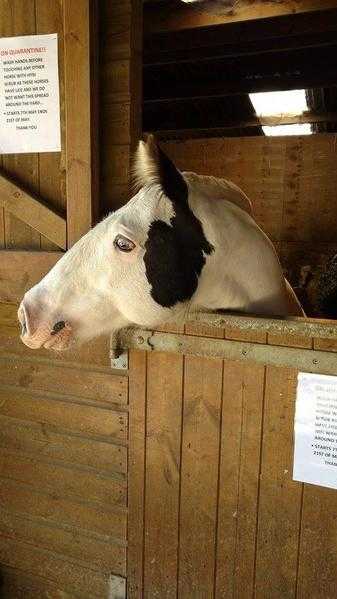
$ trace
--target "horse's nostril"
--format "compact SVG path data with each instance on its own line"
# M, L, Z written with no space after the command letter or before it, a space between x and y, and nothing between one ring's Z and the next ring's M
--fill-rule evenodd
M55 335L56 334L65 327L65 321L58 321L53 327L53 331L52 329L51 335Z

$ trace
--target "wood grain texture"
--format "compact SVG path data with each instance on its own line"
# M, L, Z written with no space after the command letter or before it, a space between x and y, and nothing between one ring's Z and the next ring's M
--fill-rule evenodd
M132 0L111 3L107 2L102 3L101 14L101 88L101 120L105 123L102 129L101 176L101 186L104 199L101 208L103 214L122 205L130 196L129 182L130 174L130 164L133 150L141 134L141 102L142 92L141 88L142 68L142 3L138 0Z
M29 35L36 33L35 12L35 0L29 0L23 4L20 0L15 0L9 3L4 0L2 0L0 7L1 21L0 28L0 32L3 37ZM5 171L28 189L38 190L38 154L12 154L3 156L2 164ZM7 248L30 249L39 249L41 242L41 238L38 232L33 229L14 216L5 212L5 245Z
M293 443L293 429L297 372L293 369L225 361L167 354L155 350L147 355L148 366L147 371L144 358L133 382L135 395L138 399L139 420L138 439L140 469L129 497L129 505L138 515L137 536L133 541L129 572L136 568L139 584L133 596L166 597L215 597L220 599L305 597L314 589L312 597L332 597L335 589L334 526L335 511L332 492L312 486L308 488L292 479ZM268 342L286 347L311 349L314 341L294 336L271 335ZM240 339L266 345L266 333L260 331L257 335L232 328L226 332L226 338ZM185 328L188 335L211 337L213 329L191 323ZM178 365L179 358L186 363L183 372ZM316 506L321 506L325 511L323 520ZM215 338L223 338L224 331L219 329ZM132 352L136 359L141 361L141 352ZM142 588L142 570L144 566L144 584ZM324 534L325 527L329 527L330 534ZM175 327L160 327L172 331ZM145 404L145 379L147 388Z
M255 590L257 599L269 596L277 598L295 596L296 586L298 549L301 515L301 485L292 480L294 403L297 375L296 370L267 367L266 376L262 453L261 479L258 518L256 571Z
M93 76L90 67L90 2L86 0L80 0L75 4L69 0L63 0L64 36L65 118L66 170L67 207L68 239L68 246L72 245L89 230L92 224L91 132L91 90L90 77Z
M332 134L311 136L311 138L295 137L222 138L163 142L162 147L181 170L191 170L198 173L227 178L241 187L250 198L253 204L255 217L260 225L273 241L286 242L299 241L309 243L320 242L335 243L337 224L336 194L337 176L333 166L336 160L336 137Z
M5 209L7 213L13 215L21 221L25 223L46 237L61 249L66 249L66 220L61 216L46 206L41 199L36 197L20 187L3 174L0 174L0 195L1 193L0 205Z
M58 431L54 424L49 426L40 422L27 421L0 415L0 447L9 451L22 453L49 459L61 464L79 466L108 475L112 475L116 473L127 475L127 448L124 446L88 437L84 438Z
M40 363L36 360L24 361L6 358L0 360L0 385L10 385L25 391L38 391L56 395L77 396L80 402L88 400L106 407L111 407L115 404L127 404L127 378L91 370L68 368L64 366L48 365L44 362Z
M28 574L17 568L6 567L2 566L1 569L1 577L2 585L1 589L2 595L2 599L13 599L14 596L17 599L77 599L79 595L70 594L58 588L58 585L39 577Z
M247 366L236 363L224 361L223 404L222 414L218 518L216 574L215 579L215 596L222 599L235 597L244 599L252 597L254 592L254 571L256 555L256 515L258 503L262 429L264 385L264 366Z
M102 437L112 441L126 442L127 436L127 416L124 412L114 411L92 405L83 404L80 400L73 402L60 399L46 399L45 393L37 394L25 393L23 389L14 389L9 387L0 389L0 413L4 416L41 423L51 427L56 427L61 430L88 436Z
M21 341L19 337L19 329L17 315L17 305L4 303L0 302L0 356L7 357L31 360L33 356L39 360L45 361L49 365L62 364L78 368L93 368L98 371L111 373L111 366L109 354L109 349L110 341L108 337L102 337L89 343L74 348L66 352L58 353L43 349L37 350L32 355L32 350L26 347ZM116 374L120 375L123 373L119 372Z
M0 463L0 477L23 483L38 488L43 488L50 492L57 488L59 494L71 500L78 501L85 497L87 501L107 506L112 505L124 506L126 502L126 485L123 477L108 477L85 469L65 466L41 458L38 462L34 456L12 453L6 450L2 452Z
M42 279L45 274L51 269L62 255L62 253L56 252L20 251L0 250L0 302L19 303L22 299L25 292Z
M176 597L177 587L179 507L179 483L182 412L182 379L183 357L159 353L148 357L146 429L146 460L145 501L144 596L168 598Z
M74 531L78 530L82 533L114 543L114 539L125 541L126 529L126 519L127 515L125 509L114 505L109 508L88 502L85 497L80 502L69 498L65 498L53 492L28 485L21 485L18 493L18 482L8 479L1 479L0 494L3 509L21 515L29 520L34 520Z
M218 492L219 452L222 381L222 361L185 357L185 364L181 476L178 589L178 596L185 597L189 595L197 597L212 597L214 582ZM199 499L203 496L202 505Z
M56 585L62 580L64 589L70 593L74 592L76 597L76 592L85 597L94 597L98 599L108 596L109 584L113 577L106 573L98 572L92 569L88 569L74 560L70 564L53 552L43 550L32 545L16 541L7 537L0 536L0 560L5 566L20 569L42 578L46 578ZM117 576L114 582L119 583L119 591L114 595L116 599L122 599L125 595L125 581Z
M147 35L164 31L168 32L194 28L263 18L263 19L285 15L336 8L337 4L335 0L256 0L242 0L236 1L232 0L223 4L223 8L218 5L212 9L212 5L197 7L186 5L179 6L175 4L172 6L158 3L157 11L153 6L145 14L145 31Z
M128 547L127 580L128 599L138 599L143 593L144 561L144 520L145 498L145 471L146 465L145 446L146 424L146 405L147 355L140 352L131 351L129 357L129 456L128 465L128 531L127 535Z
M29 520L21 516L0 509L0 536L34 545L63 556L70 560L75 559L85 567L100 572L107 572L112 571L121 575L125 575L126 559L126 547L121 544L109 542L83 534L77 530L64 529L59 526L53 526L44 522Z
M47 34L51 32L57 32L58 36L58 62L60 97L61 150L60 152L46 153L39 154L39 187L38 192L46 201L50 206L59 211L66 212L66 177L65 168L66 164L65 147L65 121L64 100L65 96L64 89L64 46L62 2L46 2L43 0L35 0L35 5L36 27L38 33L43 34ZM41 249L51 251L56 249L55 245L46 238L41 237Z

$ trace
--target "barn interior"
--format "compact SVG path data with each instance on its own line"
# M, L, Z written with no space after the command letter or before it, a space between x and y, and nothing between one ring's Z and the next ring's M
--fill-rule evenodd
M331 599L337 597L337 523L336 488L293 477L295 412L299 372L336 378L337 320L321 320L316 299L316 282L337 250L336 148L337 106L337 0L148 0L0 0L0 36L5 37L58 33L61 133L61 152L1 154L0 167L0 599L264 599ZM100 217L122 205L131 197L130 174L133 154L140 136L153 132L179 168L228 178L238 184L253 201L258 222L274 242L285 272L312 318L269 319L227 314L200 314L183 324L164 325L154 331L138 328L124 342L122 360L115 362L109 335L65 352L33 351L21 343L16 311L24 293L39 281ZM267 93L296 92L271 99ZM332 442L334 463L337 468L337 444Z

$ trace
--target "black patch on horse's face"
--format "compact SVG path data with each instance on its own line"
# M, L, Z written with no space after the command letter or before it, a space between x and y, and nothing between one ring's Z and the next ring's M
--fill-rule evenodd
M211 254L214 249L205 237L201 223L190 209L187 199L188 192L186 183L179 173L182 182L179 187L174 189L175 199L172 203L176 214L171 220L171 226L160 220L153 221L149 229L148 238L146 242L144 260L147 278L151 286L151 294L154 300L163 307L172 307L178 302L189 300L197 289L199 276L205 263L204 253ZM180 198L176 196L178 190Z

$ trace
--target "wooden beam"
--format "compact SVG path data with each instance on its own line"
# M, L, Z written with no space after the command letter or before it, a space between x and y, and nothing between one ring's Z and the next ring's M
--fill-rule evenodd
M160 32L175 31L212 26L216 25L268 18L326 10L337 8L337 0L240 0L232 1L233 6L219 6L219 3L210 0L199 4L185 4L179 1L172 3L155 6L154 4L145 5L144 18L144 30L146 35Z
M256 343L197 337L192 335L186 335L152 331L145 329L128 329L121 337L122 347L126 349L139 350L150 352L164 352L209 358L222 359L251 363L260 363L274 366L297 369L301 371L337 375L337 365L336 354L333 352L266 345L261 343ZM334 324L327 321L328 328Z
M251 21L212 26L199 29L196 36L193 29L159 33L147 36L144 40L144 48L143 59L144 65L155 63L163 64L170 61L171 57L177 61L188 58L196 60L200 57L215 55L218 49L226 49L227 53L238 51L242 54L250 53L252 49L271 48L293 48L307 45L307 40L327 40L337 32L337 9L331 10L300 14L295 17L287 15L275 19Z
M315 48L303 48L279 53L277 50L263 55L247 55L242 57L232 58L227 57L188 64L186 69L184 65L164 65L144 69L144 103L177 98L186 98L222 95L234 93L245 93L327 86L336 84L337 42L331 46L323 46Z
M62 257L63 253L59 252L29 251L22 251L0 250L0 302L13 303L19 303L25 292L38 282L55 264Z
M41 199L34 196L30 193L19 186L4 174L0 172L0 206L13 215L46 237L62 249L66 249L66 219L46 206Z
M221 127L177 129L163 130L152 130L145 133L154 133L158 139L179 139L205 137L225 137L228 130L249 128L263 126L273 126L297 124L316 123L337 122L337 113L331 113L317 114L308 112L298 115L278 115L252 118L248 120L226 122Z
M92 13L90 0L79 0L75 3L71 0L64 0L64 52L65 60L64 64L65 72L65 113L66 121L65 134L66 156L67 217L68 227L68 246L72 245L90 229L93 220L92 209L92 177L91 168L92 164L91 137L91 93L94 88L92 84L90 33L93 29L90 17Z

